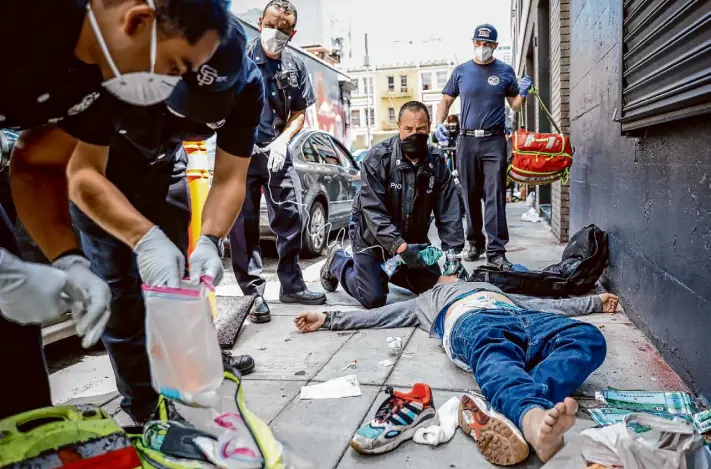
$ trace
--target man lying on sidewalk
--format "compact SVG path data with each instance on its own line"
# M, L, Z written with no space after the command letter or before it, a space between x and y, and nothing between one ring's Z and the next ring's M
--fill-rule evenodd
M569 396L603 363L606 352L605 340L598 327L566 317L599 312L616 312L618 297L608 294L569 299L553 300L508 294L487 283L454 282L451 277L442 277L438 285L414 299L366 311L361 310L323 313L302 313L295 318L295 325L302 332L313 332L323 328L334 330L373 328L394 328L418 326L443 341L443 348L452 361L463 369L473 372L484 396L492 406L478 398L465 396L460 407L459 423L476 441L486 459L495 464L515 464L528 457L528 442L543 462L547 461L563 446L563 434L573 426L578 403ZM401 436L409 425L387 429L370 442L363 442L373 447L392 443L392 438L384 437L394 429ZM418 425L415 418L410 424Z

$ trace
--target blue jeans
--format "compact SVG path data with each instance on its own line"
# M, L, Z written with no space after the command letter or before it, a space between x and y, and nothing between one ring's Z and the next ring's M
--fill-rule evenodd
M81 241L84 252L91 262L92 271L108 282L112 292L111 317L102 339L109 354L116 377L117 387L123 398L120 406L135 420L141 420L150 416L156 407L158 396L151 384L149 363L146 349L145 324L145 306L141 288L141 282L134 254L130 247L107 233L72 204L70 209L73 220L81 231ZM166 202L164 195L156 200L145 199L133 200L134 205L141 213L158 226L185 255L188 245L188 228L191 212Z
M606 353L606 343L603 335L595 326L556 314L524 310L502 309L467 313L459 318L451 333L451 350L453 357L466 363L471 367L483 394L493 407L521 428L523 416L534 407L549 409L570 395L603 363Z
M331 266L331 273L336 276L346 292L361 303L366 308L370 309L380 307L386 304L388 290L388 283L392 283L417 294L423 293L434 286L441 275L440 267L436 264L426 269L411 269L404 265L399 266L393 276L390 279L381 267L383 260L380 249L376 248L360 253L356 252L351 258L342 249L336 253Z

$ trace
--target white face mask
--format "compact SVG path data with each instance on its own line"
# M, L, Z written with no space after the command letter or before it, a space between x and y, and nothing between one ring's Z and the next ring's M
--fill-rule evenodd
M475 48L475 55L476 59L482 62L486 62L491 59L493 53L493 49L489 47L484 46L480 46Z
M150 71L121 74L113 61L90 6L90 1L87 5L88 18L104 55L114 75L111 79L104 81L102 85L119 99L130 104L140 106L147 106L159 103L167 99L181 78L180 76L163 75L155 73L157 38L157 19L154 19L151 36L150 57ZM154 0L146 0L149 6L155 10Z
M271 55L278 55L283 51L289 41L289 36L276 29L268 28L263 28L261 32L261 43L265 52Z

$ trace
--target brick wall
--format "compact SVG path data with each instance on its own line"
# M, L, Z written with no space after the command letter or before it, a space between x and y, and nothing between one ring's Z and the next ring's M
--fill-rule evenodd
M551 83L551 113L563 132L569 135L570 121L569 114L570 102L570 0L551 0L550 7L550 46L551 52L550 61ZM569 237L570 195L569 186L559 181L553 184L551 192L552 210L551 228L553 233L560 242L567 242Z

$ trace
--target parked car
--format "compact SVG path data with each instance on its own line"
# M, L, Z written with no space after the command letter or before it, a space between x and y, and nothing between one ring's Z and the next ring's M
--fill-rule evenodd
M290 143L290 149L293 156L294 165L302 186L302 213L304 225L303 240L303 249L307 254L315 256L321 254L325 248L329 231L335 232L347 226L351 213L352 204L356 194L360 187L360 171L353 157L338 139L324 131L305 129L295 136ZM269 226L265 197L271 196L264 190L261 202L260 225L260 234L263 239L274 240L275 236Z
M366 155L368 151L368 150L364 149L360 149L353 152L353 156L355 161L359 168L361 162Z

